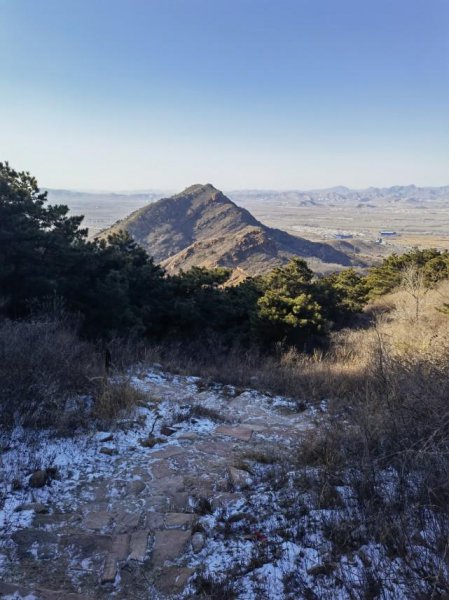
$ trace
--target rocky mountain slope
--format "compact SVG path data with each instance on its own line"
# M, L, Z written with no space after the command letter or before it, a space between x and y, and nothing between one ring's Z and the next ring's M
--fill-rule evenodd
M315 270L322 272L353 264L353 258L325 243L312 242L263 225L246 210L238 206L210 184L202 185L198 184L190 187L179 194L163 199L141 208L103 232L102 236L121 230L127 230L139 244L171 273L194 266L214 267L219 266L228 267L238 271L242 275L253 275L265 272L288 261L293 256L301 256L308 260Z

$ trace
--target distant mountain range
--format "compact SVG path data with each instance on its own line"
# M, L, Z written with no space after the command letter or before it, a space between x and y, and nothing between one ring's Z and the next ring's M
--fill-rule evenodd
M210 185L197 185L171 197L158 190L144 190L137 192L96 192L48 189L49 202L68 204L72 214L86 215L84 223L89 229L90 237L124 228L129 230L139 243L171 272L197 264L207 266L222 265L231 267L242 275L266 271L276 265L283 264L293 255L304 256L315 271L326 272L350 265L364 266L380 259L390 248L376 245L367 238L349 240L323 239L331 237L320 232L322 227L333 227L337 231L348 228L357 235L361 216L368 211L370 216L365 218L364 227L376 216L383 223L382 214L389 227L393 215L409 215L412 209L420 224L424 222L420 211L425 208L427 217L431 211L438 220L449 208L449 186L437 187L398 186L355 190L342 186L312 191L238 190L228 192L229 198ZM310 236L316 241L310 241L296 235L304 235L306 231L320 234ZM251 211L264 221L281 229L266 226L254 217ZM283 228L289 229L290 233L283 232ZM428 218L426 227L431 226Z
M437 187L418 187L413 185L395 186L383 188L371 187L359 190L340 186L324 189L306 191L294 190L280 191L272 190L238 190L229 192L230 197L237 202L286 202L310 206L323 204L350 203L358 204L369 203L375 205L380 202L391 204L402 203L415 204L440 201L449 202L449 186Z
M300 256L312 261L315 270L326 271L361 263L329 244L310 241L264 225L255 218L245 209L238 206L220 191L210 184L197 184L176 195L156 201L139 209L101 233L101 238L120 230L127 230L142 247L171 273L194 266L216 267L221 266L232 268L242 276L259 274L286 263L293 256Z

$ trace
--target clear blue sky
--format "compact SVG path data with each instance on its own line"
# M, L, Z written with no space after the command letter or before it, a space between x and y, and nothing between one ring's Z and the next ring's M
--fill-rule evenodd
M221 188L311 188L342 184L355 187L399 184L438 185L449 184L449 0L0 0L0 156L17 168L30 170L44 186L95 189L183 188L192 183L209 181Z

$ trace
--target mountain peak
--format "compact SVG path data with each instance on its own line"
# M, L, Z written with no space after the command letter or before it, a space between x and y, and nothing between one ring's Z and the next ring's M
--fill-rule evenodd
M138 210L103 234L103 236L118 230L127 230L138 243L142 245L155 260L173 272L193 266L222 266L242 269L248 274L258 274L285 263L293 256L315 257L318 261L350 265L350 261L347 256L325 244L314 243L265 226L245 209L237 205L211 184L191 185L180 193L168 198L161 199Z
M209 183L203 184L197 183L199 184L194 184L188 187L176 196L180 196L193 194L195 195L203 193L216 193L220 191Z

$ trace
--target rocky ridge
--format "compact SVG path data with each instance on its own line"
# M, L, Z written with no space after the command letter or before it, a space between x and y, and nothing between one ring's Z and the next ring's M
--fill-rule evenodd
M246 210L238 206L210 184L202 185L198 184L188 188L181 193L169 198L165 198L141 208L102 233L102 238L124 229L159 263L172 273L195 266L214 267L219 266L239 270L247 275L259 274L286 263L293 255L312 259L319 270L326 271L353 264L355 259L325 243L313 242L263 225Z

